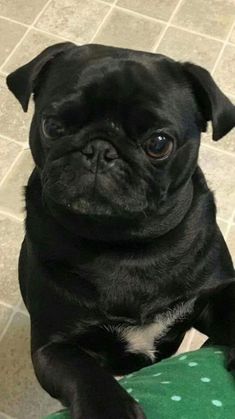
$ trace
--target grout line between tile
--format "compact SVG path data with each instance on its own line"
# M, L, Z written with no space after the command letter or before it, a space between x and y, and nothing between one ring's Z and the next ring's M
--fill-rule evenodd
M10 142L12 142L20 146L24 149L27 143L28 142L21 142L14 139L5 135L0 132L0 137Z
M231 97L231 98L235 100L235 94L232 94L228 92L224 91L226 95Z
M22 224L24 220L24 216L20 217L19 217L13 213L9 212L10 211L5 211L4 209L0 207L0 214L1 214L7 217L8 218L13 220L21 224Z
M180 6L183 1L184 0L179 0L170 17L167 23L160 36L155 44L153 48L153 52L157 52L156 51L160 44L162 40L165 35L165 34L171 23L178 10Z
M5 326L0 334L0 343L3 338L8 329L8 328L10 325L14 316L18 311L19 309L20 311L21 300L21 298L18 303L14 306L12 308L12 313L9 318Z
M231 27L229 32L228 33L226 37L222 47L219 53L212 70L211 73L213 76L219 63L225 49L228 44L230 37L235 26L235 22L234 22Z
M230 41L229 42L228 40L227 45L232 46L234 47L235 45L235 43Z
M43 30L45 29L37 28L36 26L32 26L31 30L32 29L38 32L40 32L47 35L57 38L59 39L57 40L72 42L76 44L76 42L75 41L71 41L71 39L70 38L66 38L66 37L55 34L49 31Z
M17 313L19 313L27 317L30 317L28 312L27 312L23 310L18 308L16 312Z
M12 305L7 303L0 299L0 305L2 305L10 309L13 309L15 307Z
M15 20L11 18L9 18L5 16L0 15L0 19L2 19L10 22L13 23L20 25L27 28L30 26L22 22Z
M226 224L229 223L229 219L227 220L219 216L216 217L217 221L220 221L226 223Z
M18 302L16 305L12 305L7 303L2 300L0 300L0 307L1 305L5 307L16 311L16 313L20 313L28 317L29 317L29 316L28 312L26 312L23 310L19 308L18 307ZM20 299L20 305L22 301Z
M8 56L4 61L0 68L0 70L1 72L3 68L8 62L18 48L21 44L27 35L30 30L30 27L28 27L28 28L24 34L19 41L12 50L10 54Z
M34 20L31 25L31 26L35 25L41 16L47 8L52 1L53 0L48 0L43 7Z
M1 411L0 410L0 414L3 418L4 419L16 419L18 418L12 417L10 416Z
M234 220L233 222L235 215L235 208L234 211L233 211L231 216L226 230L225 233L224 238L225 236L225 240L227 240L230 230L234 223Z
M100 31L104 25L106 21L112 12L118 0L115 0L113 4L111 6L107 13L104 17L101 23L97 29L95 33L92 37L90 41L91 44L95 38Z
M23 148L18 154L10 166L8 170L0 182L0 187L1 187L7 178L8 176L11 172L13 168L22 155L23 155L24 151Z
M230 156L234 158L235 158L235 153L231 152L228 151L221 148L218 149L211 145L206 143L203 143L202 142L201 147L205 147L213 150L218 153L222 153Z
M10 54L8 56L4 61L0 68L0 72L8 62L18 48L26 37L30 30L40 17L49 4L52 0L48 0L44 6L34 20L31 25L29 25L26 31L19 41L12 50Z
M148 20L160 23L166 25L167 21L153 17L149 16L150 15L143 14L134 10L130 9L129 8L120 6L116 4L114 8L137 17L144 18Z
M224 41L224 40L217 37L212 36L207 34L205 34L199 31L197 31L187 28L182 27L182 26L171 23L169 26L173 28L182 30L182 31L197 35L202 37L216 41L221 43L222 45Z
M17 314L18 312L27 316L27 317L29 316L28 312L26 312L23 310L19 308L19 303L15 304L17 305L12 305L7 303L0 299L0 305L1 305L10 309L15 310L16 310ZM22 301L22 300L20 297L20 305Z

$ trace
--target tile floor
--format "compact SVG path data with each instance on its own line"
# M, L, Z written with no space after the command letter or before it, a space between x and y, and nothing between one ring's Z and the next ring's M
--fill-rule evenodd
M222 89L235 103L235 5L234 0L97 0L10 0L0 0L0 168L0 321L0 418L39 419L45 414L58 408L58 403L45 394L36 382L31 366L29 352L29 319L20 297L17 281L17 259L23 232L24 205L22 193L22 189L33 166L27 143L27 134L32 111L32 105L28 114L23 114L19 105L5 87L5 75L30 59L47 46L65 39L79 43L94 42L164 53L180 60L191 60L204 66L210 70ZM215 192L218 208L218 221L235 260L235 131L216 144L212 142L210 132L203 137L200 160L212 188ZM187 336L181 350L198 348L205 338L192 331Z

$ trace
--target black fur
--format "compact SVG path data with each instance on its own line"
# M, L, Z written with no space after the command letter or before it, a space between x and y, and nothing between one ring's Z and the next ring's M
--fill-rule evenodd
M45 390L69 407L74 419L140 419L145 417L139 405L119 385L113 377L136 370L153 362L144 354L129 352L125 341L119 336L117 326L144 326L152 323L155 317L192 298L196 300L193 311L177 320L155 345L155 362L173 354L179 346L187 330L193 326L210 337L212 342L230 346L229 368L234 368L235 334L235 302L234 271L230 255L216 222L214 198L197 163L201 131L206 129L207 121L212 120L213 138L217 141L235 125L235 108L218 88L207 71L190 63L177 63L165 56L95 45L77 47L69 42L50 47L28 64L8 76L7 83L26 111L31 93L34 93L35 111L30 132L30 145L36 166L29 180L26 192L26 234L20 255L19 272L22 295L31 317L32 358L37 377ZM173 150L167 158L160 160L149 157L145 150L146 141L156 130L172 138ZM42 131L42 119L51 116L64 124L65 133L56 139L46 138Z

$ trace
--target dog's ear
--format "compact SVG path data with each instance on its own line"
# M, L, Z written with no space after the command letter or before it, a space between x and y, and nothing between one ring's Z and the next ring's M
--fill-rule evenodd
M207 121L212 121L213 135L213 140L217 141L229 132L235 125L235 107L227 97L223 93L216 84L208 71L200 66L187 62L183 64L183 68L190 83L201 113L205 121L205 129Z
M27 112L29 100L31 95L34 91L36 84L38 78L40 73L44 67L59 54L67 50L72 48L75 44L68 42L53 45L47 48L31 61L23 66L19 68L12 73L7 76L7 85L9 89L15 96L19 101L24 111Z

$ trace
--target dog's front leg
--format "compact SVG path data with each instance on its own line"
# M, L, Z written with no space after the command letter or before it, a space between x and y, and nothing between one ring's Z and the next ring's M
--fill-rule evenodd
M35 372L40 383L45 390L52 396L60 400L63 404L69 408L73 419L144 419L145 417L140 407L135 401L118 383L110 374L100 367L95 360L78 347L69 343L64 343L50 343L41 347L32 353L32 358Z
M206 306L196 321L194 327L209 337L212 344L225 345L229 347L227 366L229 370L235 370L235 281L230 281L228 285L224 284L219 285L217 289L213 290L212 295L205 296L208 301Z

